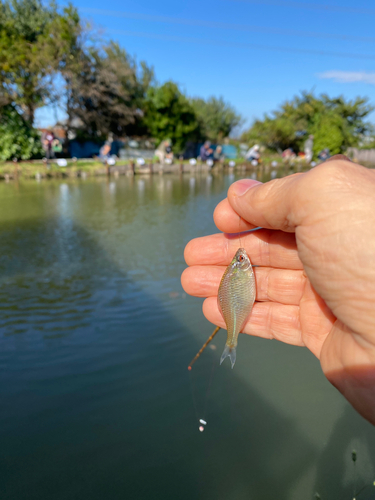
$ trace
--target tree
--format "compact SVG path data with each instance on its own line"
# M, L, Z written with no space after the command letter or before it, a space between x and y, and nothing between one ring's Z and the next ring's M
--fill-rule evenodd
M62 72L66 80L67 96L67 107L69 119L69 127L73 128L72 123L78 119L79 125L76 131L80 135L102 139L106 138L110 132L117 134L128 131L130 127L136 128L136 123L143 115L144 101L147 89L153 78L153 72L145 63L141 63L142 70L138 70L136 62L128 56L125 50L121 49L118 44L112 42L102 48L91 47L78 53Z
M68 83L68 112L70 120L78 119L82 127L89 136L106 137L110 131L116 131L134 121L135 109L131 100L128 88L133 77L133 73L129 65L125 54L117 51L117 47L110 45L102 50L92 47L79 55L78 65L64 73Z
M345 101L344 97L331 98L326 94L316 97L312 93L302 92L301 96L296 96L290 101L283 103L278 110L274 111L271 115L265 115L264 120L256 120L248 131L243 134L242 139L248 142L259 142L271 149L280 151L290 147L297 151L303 149L303 144L308 134L314 134L314 154L325 148L329 148L332 154L342 152L348 147L356 145L364 135L372 130L372 126L363 120L374 108L368 103L368 99L359 97L352 101Z
M128 136L140 136L149 135L149 131L144 119L147 108L147 95L148 91L155 83L154 70L143 61L140 62L140 67L138 67L135 60L132 62L135 78L132 90L132 97L136 106L135 121L127 126L125 127L125 131Z
M0 118L0 160L4 161L13 159L14 158L26 160L36 156L42 157L43 151L39 133L34 129L30 125L17 111L13 105L8 105L1 107Z
M296 127L292 120L286 117L278 117L272 118L266 115L263 120L256 120L253 124L251 128L242 135L241 140L253 144L258 143L262 144L270 149L281 151L291 146L295 150L299 141L298 136L296 136Z
M0 94L10 102L16 105L29 123L33 125L35 109L49 102L55 97L54 77L65 65L72 52L72 45L77 38L77 34L81 28L78 14L75 8L68 6L60 14L54 2L45 7L40 0L14 0L6 1L0 0Z
M239 125L243 122L241 115L236 112L233 106L225 102L223 98L210 97L208 100L197 98L191 99L191 103L200 123L203 136L208 139L214 142L220 142L223 138L228 137L235 127Z
M182 94L177 85L173 81L169 81L162 85L149 88L147 95L146 110L144 120L152 136L160 142L164 139L171 139L175 152L179 153L182 152L187 141L192 140L198 140L201 136L200 126L194 110L188 98Z

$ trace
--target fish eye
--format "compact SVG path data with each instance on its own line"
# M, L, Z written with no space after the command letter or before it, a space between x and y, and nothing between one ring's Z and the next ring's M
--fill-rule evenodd
M239 255L238 260L239 262L243 262L244 260L244 256L243 255Z

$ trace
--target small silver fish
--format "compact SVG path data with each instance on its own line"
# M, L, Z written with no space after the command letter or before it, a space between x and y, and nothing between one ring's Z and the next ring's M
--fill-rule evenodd
M232 369L236 359L236 349L238 340L238 336L246 321L252 309L256 295L256 291L255 278L251 262L246 252L243 248L239 248L236 253L233 259L225 271L220 284L218 292L218 306L221 311L227 327L227 341L220 361L220 365L226 357L230 357Z

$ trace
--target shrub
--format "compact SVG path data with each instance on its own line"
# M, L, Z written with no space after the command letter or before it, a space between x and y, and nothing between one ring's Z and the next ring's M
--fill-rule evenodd
M39 132L35 129L26 121L23 118L12 105L7 105L1 110L0 121L0 160L6 161L15 158L25 160L32 158L39 158L43 156L43 150Z

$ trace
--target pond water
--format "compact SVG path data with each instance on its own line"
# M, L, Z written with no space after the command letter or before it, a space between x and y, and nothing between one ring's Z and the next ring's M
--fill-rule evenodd
M295 500L319 498L323 500L348 499L375 479L375 429L357 414L321 373L320 364L308 350L243 335L234 371L228 363L218 366L226 336L222 330L213 342L217 349L207 349L189 374L187 364L213 330L201 312L202 300L186 296L180 286L184 246L191 238L215 232L212 215L215 206L224 196L235 175L189 174L178 176L100 178L84 180L0 183L0 500L140 499L183 500ZM375 487L368 486L360 495L359 499L375 498ZM198 417L208 422L203 434L198 431ZM355 465L350 457L353 448L358 452Z

